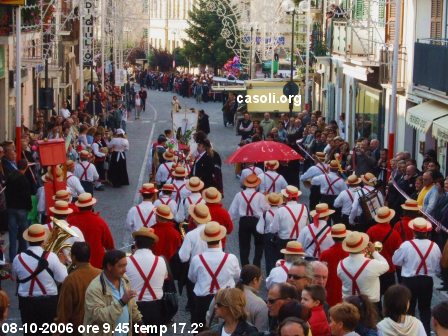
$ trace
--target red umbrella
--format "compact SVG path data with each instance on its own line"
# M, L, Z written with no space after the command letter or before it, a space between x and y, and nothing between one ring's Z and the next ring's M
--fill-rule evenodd
M230 163L262 162L271 160L286 161L301 160L304 158L293 149L285 144L273 141L259 141L244 145L234 152L225 162Z

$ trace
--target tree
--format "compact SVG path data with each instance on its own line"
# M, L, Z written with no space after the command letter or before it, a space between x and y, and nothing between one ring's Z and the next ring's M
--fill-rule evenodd
M200 0L189 14L190 18L188 22L189 26L186 30L188 37L184 42L184 49L186 58L190 60L193 64L210 65L214 70L216 75L219 66L220 68L233 54L232 50L226 47L226 41L221 35L221 31L223 27L220 17L213 11L209 11L206 7L208 0Z
M146 53L144 49L140 48L136 47L138 48L133 48L130 52L127 57L127 62L131 63L132 64L136 64L136 60L139 59L145 59L146 57Z
M171 54L165 50L156 49L152 49L150 54L149 61L150 66L154 68L158 67L160 71L164 72L169 71L172 67L173 59L173 55Z
M183 67L188 67L189 63L187 58L185 54L185 49L181 48L175 48L173 52L173 56L175 60L176 66Z

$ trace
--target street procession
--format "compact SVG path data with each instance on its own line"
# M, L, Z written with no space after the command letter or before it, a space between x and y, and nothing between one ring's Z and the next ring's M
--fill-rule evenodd
M399 0L373 1L249 0L145 0L138 4L123 0L0 0L0 335L175 335L194 334L211 336L448 336L448 111L447 58L445 0L418 0L412 4Z

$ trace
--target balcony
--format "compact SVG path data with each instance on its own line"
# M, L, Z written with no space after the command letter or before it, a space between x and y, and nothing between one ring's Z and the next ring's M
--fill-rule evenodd
M448 95L448 61L448 40L423 39L415 43L414 50L413 84L415 88L441 95L446 96Z

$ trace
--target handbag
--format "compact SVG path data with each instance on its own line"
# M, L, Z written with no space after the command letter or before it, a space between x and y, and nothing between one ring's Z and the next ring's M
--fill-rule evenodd
M174 280L168 263L166 263L167 267L168 274L168 278L164 280L163 289L163 296L161 300L165 313L166 321L170 321L174 317L178 310L178 297L176 288Z

